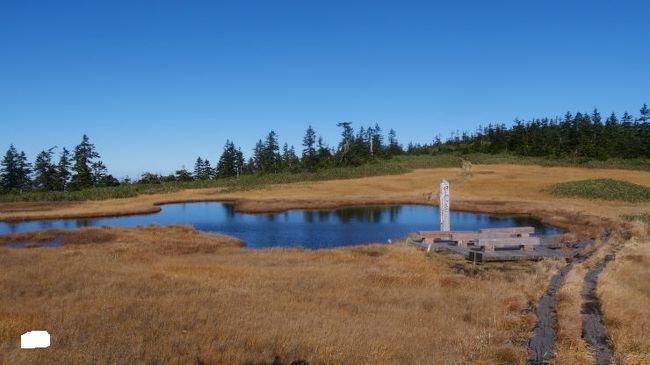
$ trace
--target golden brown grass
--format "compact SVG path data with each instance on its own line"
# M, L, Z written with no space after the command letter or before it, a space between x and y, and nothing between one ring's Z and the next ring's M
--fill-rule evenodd
M602 308L605 318L605 322L614 345L614 364L638 365L645 364L650 364L650 240L646 237L628 242L618 253L616 259L609 264L601 276L598 285L598 294L602 301Z
M536 320L531 310L559 263L493 264L476 269L453 256L437 254L428 257L404 245L374 245L322 251L274 249L259 251L240 249L241 242L222 236L201 234L187 227L125 229L109 228L37 233L0 237L0 363L239 363L262 364L306 359L311 363L402 363L491 364L524 363L527 342ZM561 181L600 178L613 178L650 186L650 172L505 165L475 166L473 178L462 177L459 169L427 169L402 175L274 186L256 191L226 193L210 188L108 201L43 203L0 203L0 220L35 218L80 217L156 212L160 203L185 201L230 200L239 211L262 212L301 208L333 208L348 205L401 203L434 204L423 197L444 177L452 181L452 208L484 212L531 214L549 223L572 229L573 234L594 236L604 228L622 225L620 217L650 211L650 203L603 202L550 196L542 189ZM643 282L646 258L629 258L642 261L624 266L619 259L601 276L604 307L620 363L644 363L648 355L647 327L648 289ZM558 364L587 362L588 355L580 336L580 280L586 266L572 272L559 295ZM17 351L19 334L38 327L53 333L53 347L48 350L28 352ZM57 236L65 237L62 248L10 249L1 247L7 240L26 239L43 242ZM648 257L645 251L627 254L631 257ZM633 326L632 337L624 331Z
M278 249L250 251L238 247L239 242L226 237L200 234L187 227L127 229L101 228L51 234L65 236L62 248L0 249L0 363L160 363L271 364L276 358L284 364L301 358L313 364L363 363L382 364L461 364L524 363L527 342L535 320L529 305L538 299L558 264L552 261L509 265L489 265L476 269L451 255L426 255L402 244L376 245L319 251ZM51 349L34 351L19 351L19 334L32 329L47 329L53 336ZM104 241L100 244L86 244L95 237Z

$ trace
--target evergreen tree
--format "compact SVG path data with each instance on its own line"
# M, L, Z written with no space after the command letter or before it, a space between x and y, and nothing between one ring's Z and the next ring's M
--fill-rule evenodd
M310 125L306 131L303 140L302 162L306 169L313 172L316 168L318 163L318 159L316 147L316 134L314 130L311 125Z
M183 182L189 182L194 180L194 179L191 173L183 166L181 169L176 171L174 177L173 177L176 181Z
M236 148L233 142L227 140L220 158L217 165L217 176L220 178L226 178L230 177L237 176L238 172L241 167L239 152ZM243 159L243 155L241 158Z
M19 153L13 144L10 144L9 148L5 154L0 166L0 184L4 192L8 192L20 189L20 176L21 172L19 169Z
M368 128L368 131L370 143L370 151L371 155L381 155L383 151L383 139L382 130L378 124L374 124L376 125L372 128Z
M620 139L619 134L618 118L613 111L610 116L606 120L603 132L604 137L603 141L605 152L607 156L615 156L617 148L617 143Z
M282 169L289 171L296 171L299 166L300 161L295 152L294 146L289 147L288 143L284 143L282 151L283 151L281 156L282 162Z
M647 104L644 103L641 108L640 111L640 116L638 120L644 123L650 120L650 110L647 105Z
M208 159L204 159L203 164L201 171L204 180L205 179L211 179L215 174L215 172L211 165L210 161Z
M264 156L264 152L265 148L264 144L260 138L256 144L254 148L252 160L249 164L251 171L256 172L263 172Z
M236 163L235 165L237 174L236 175L238 178L240 174L244 173L246 169L246 165L243 153L241 150L241 148L237 148L235 161Z
M402 147L401 146L398 141L395 130L394 129L390 129L388 135L388 155L391 156L399 155L399 154L403 153Z
M82 189L92 187L94 182L93 175L93 161L101 156L95 151L95 147L89 140L88 136L84 134L81 143L75 147L73 156L74 164L73 168L74 174L72 177L71 185L76 189Z
M263 145L262 157L261 162L261 168L262 172L267 173L277 172L279 168L279 163L281 159L280 152L279 144L278 140L277 135L272 129L267 136Z
M68 150L64 147L60 155L59 161L56 167L56 185L55 190L61 191L65 191L68 185L71 174L70 170L72 165L71 166L70 154Z
M52 163L53 149L41 151L37 156L34 163L34 188L41 191L48 191L55 190L57 186L56 171L56 166Z
M249 157L248 161L245 165L245 171L248 173L255 173L256 171L256 164L254 159L252 158L254 157Z
M28 161L25 152L21 151L18 158L17 162L18 168L18 190L22 192L31 190L32 182L30 176L32 172L31 165Z
M632 122L633 121L633 117L626 111L625 111L621 119L621 121L623 124L627 124Z
M147 172L146 172L142 174L140 178L137 182L139 184L159 184L162 182L163 178L161 175L153 173Z
M349 165L354 163L355 161L352 148L355 141L354 135L354 131L351 125L351 122L341 122L336 125L342 128L341 136L341 140L339 144L337 153L337 157L339 164L344 165Z
M194 167L194 177L197 179L204 179L204 172L203 174L204 167L204 163L202 158L201 157L197 157Z
M102 161L99 160L91 164L92 172L92 178L93 186L109 186L108 172L106 167Z
M317 159L319 167L329 167L331 161L332 153L328 145L324 142L323 138L319 136L318 140L317 151Z

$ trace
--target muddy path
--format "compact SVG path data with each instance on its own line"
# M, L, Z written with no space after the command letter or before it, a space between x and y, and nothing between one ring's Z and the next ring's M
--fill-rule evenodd
M538 302L536 315L538 320L529 344L528 351L527 364L532 365L547 364L554 358L557 322L556 305L556 293L561 289L564 284L566 277L573 267L576 262L582 262L590 256L581 253L587 247L595 242L592 240L583 240L574 245L572 249L572 259L553 276L545 293Z
M615 251L605 256L605 258L592 267L586 274L582 290L583 303L581 312L583 324L582 336L586 342L595 360L595 365L603 365L610 364L613 353L613 349L604 320L600 300L597 295L597 288L598 278L609 262L615 258Z
M573 267L573 263L569 263L559 270L552 278L546 291L538 303L537 310L537 314L538 322L533 332L529 345L529 349L527 363L533 365L548 363L553 357L556 337L555 331L557 320L555 305L555 297L558 291L563 285L567 275Z

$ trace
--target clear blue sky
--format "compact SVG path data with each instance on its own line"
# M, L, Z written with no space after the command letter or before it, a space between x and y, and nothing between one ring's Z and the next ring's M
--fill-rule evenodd
M0 147L3 151L12 142L32 159L39 150L55 145L73 147L86 132L98 148L110 171L117 176L137 176L144 170L167 173L184 164L190 168L198 154L215 162L226 139L233 139L248 155L254 143L273 127L281 138L300 149L301 138L309 123L332 145L338 140L337 121L352 121L357 126L378 123L385 129L395 128L401 141L429 142L437 133L447 138L452 130L474 130L478 125L493 122L511 123L514 119L561 115L567 111L589 111L598 106L603 114L628 110L636 115L642 102L650 102L650 1L308 1L135 1L64 1L0 0Z

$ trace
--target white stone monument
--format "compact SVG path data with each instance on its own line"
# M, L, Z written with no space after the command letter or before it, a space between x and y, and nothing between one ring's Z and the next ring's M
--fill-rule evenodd
M440 231L450 231L450 190L448 181L443 179L440 184L439 196L440 226Z

